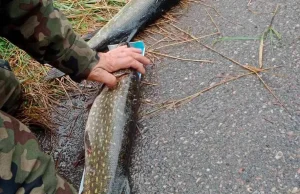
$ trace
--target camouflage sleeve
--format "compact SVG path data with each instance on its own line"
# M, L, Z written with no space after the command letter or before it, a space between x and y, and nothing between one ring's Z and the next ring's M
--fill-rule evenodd
M87 77L91 70L97 63L99 59L96 52L89 48L87 44L73 31L71 25L59 10L55 9L51 0L0 0L0 34L19 47L24 50L36 60L43 64L47 63L53 66L71 76L76 82Z

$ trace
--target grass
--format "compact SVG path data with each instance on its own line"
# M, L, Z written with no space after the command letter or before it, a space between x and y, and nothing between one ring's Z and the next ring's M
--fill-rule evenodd
M217 39L213 41L213 46L214 46L218 43L226 41L232 41L239 40L237 41L245 40L243 41L250 40L260 40L260 38L258 37L252 37L242 36L238 36L236 37L222 37Z
M98 28L104 25L126 4L127 0L100 0L102 1L94 0L82 0L72 1L68 0L62 1L55 1L54 3L55 7L59 8L67 17L71 23L73 27L79 34L84 34L93 31Z
M54 106L59 104L60 99L68 97L68 92L73 92L78 90L75 83L69 78L65 78L57 79L49 83L44 81L43 78L47 73L50 68L50 66L40 64L34 60L23 51L7 41L6 39L0 37L0 58L9 61L16 76L22 84L23 92L21 110L17 113L16 117L26 124L36 124L41 125L47 128L52 129L56 127L51 120L51 115L55 110ZM54 6L60 9L70 21L74 29L77 33L82 35L93 31L103 26L126 4L127 0L103 0L99 1L93 0L59 0L54 2Z

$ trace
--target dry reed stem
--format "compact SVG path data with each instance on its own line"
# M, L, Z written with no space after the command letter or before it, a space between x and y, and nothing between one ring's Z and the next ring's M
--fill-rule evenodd
M162 42L167 41L165 40L169 38L170 37L165 37L157 41L148 47L148 49L150 49L154 46Z
M153 51L147 51L150 53L157 55L163 56L165 57L179 60L184 61L200 62L209 63L214 63L214 61L207 60L197 59L190 59L178 57L173 56L157 52Z
M168 47L182 44L194 41L201 40L201 39L216 35L220 34L217 32L215 33L213 33L199 37L194 38L187 40L179 42L166 45L165 45L155 48L155 50L158 50L159 49Z
M260 40L259 53L259 59L258 64L259 62L259 67L262 68L263 66L263 57L264 43L264 39L267 34L271 32L270 31L272 28L273 22L275 18L275 17L277 14L279 9L279 5L277 5L274 11L274 13L272 17L271 21L268 27L263 33Z
M265 82L259 75L258 73L260 72L256 67L247 65L243 65L240 63L222 54L208 46L205 45L201 43L202 45L220 55L224 58L231 61L232 62L237 65L254 73L255 73L255 74L259 79L265 87L278 102L288 113L287 109L281 101L270 88Z
M189 102L198 97L202 94L211 90L217 87L225 84L239 79L246 76L256 74L258 73L253 72L249 72L247 73L230 78L222 81L213 85L202 90L189 96L176 100L169 100L163 103L158 104L159 107L152 110L142 115L142 119L143 119L147 116L150 116L154 114L155 113L172 108L180 106ZM271 68L261 69L261 72L263 72L279 67L273 67ZM270 92L272 92L271 89Z
M241 75L227 80L222 81L212 86L206 88L194 94L181 99L177 100L168 101L164 103L161 103L160 107L157 108L146 113L142 115L143 119L145 116L149 116L160 111L174 107L178 107L178 106L182 105L191 101L202 94L212 89L224 84L238 79L244 77L248 75L255 74L252 72Z
M208 5L204 3L201 1L193 1L195 2L202 5L212 9L220 16L221 15L217 10L216 8L210 5Z
M250 6L252 2L252 0L249 0L247 6Z
M260 68L263 68L263 56L264 44L264 40L265 32L264 32L260 40L259 53L259 59L258 63Z
M218 26L211 15L207 10L206 8L205 10L213 24L217 30L217 33L221 33L219 27Z

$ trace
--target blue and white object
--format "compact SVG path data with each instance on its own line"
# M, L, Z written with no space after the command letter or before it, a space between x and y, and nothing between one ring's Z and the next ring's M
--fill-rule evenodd
M145 54L145 45L143 41L138 41L136 42L129 42L130 47L136 48L141 50L142 52L143 57ZM140 80L141 78L141 73L138 73L139 77Z

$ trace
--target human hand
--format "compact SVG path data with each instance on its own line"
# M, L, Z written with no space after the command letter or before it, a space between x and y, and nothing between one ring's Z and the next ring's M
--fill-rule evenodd
M150 64L150 60L147 58L141 55L142 51L139 49L133 48L129 48L126 46L121 46L117 48L110 51L106 53L98 53L98 54L100 58L99 62L92 70L87 79L92 81L96 81L101 82L105 84L109 87L111 88L115 86L117 82L116 78L112 73L121 69L133 68L144 75L145 71L144 65L146 65Z

